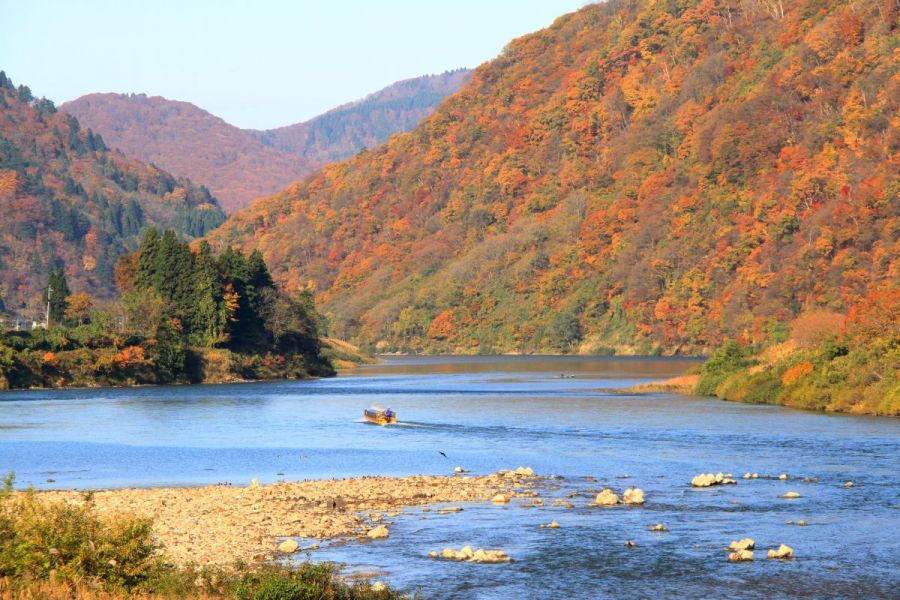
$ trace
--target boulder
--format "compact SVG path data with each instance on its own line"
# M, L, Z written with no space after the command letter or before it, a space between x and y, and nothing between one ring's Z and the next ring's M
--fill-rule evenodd
M299 545L297 541L290 539L282 542L277 546L277 551L286 554L290 554L299 551Z
M387 586L383 583L379 581L377 581L373 584L372 585L371 590L374 592L381 592L386 590Z
M793 491L790 491L781 496L783 497L781 498L789 499L793 499L801 497L802 496L798 493Z
M712 486L716 484L715 475L711 474L697 474L691 481L691 485L694 487L708 487Z
M437 552L433 551L428 554L429 557L441 557L449 560L474 562L483 563L493 563L510 562L511 558L501 550L474 549L468 545L457 551L452 548L444 548L438 556Z
M638 544L632 540L629 540L624 543L625 546L629 548L633 548L638 547Z
M767 558L772 559L789 559L793 557L793 549L785 544L781 544L777 549L772 549L768 550L767 554Z
M851 488L855 485L853 481L848 481L843 484L843 487L847 488Z
M509 498L506 495L497 493L491 500L492 503L497 504L505 504L509 502Z
M504 552L500 550L487 550L479 549L474 554L470 560L473 562L484 563L497 563L510 562L511 558Z
M786 480L788 479L788 475L785 473L783 473L778 476L779 481L780 480Z
M559 523L555 521L551 521L550 523L540 525L541 528L546 528L555 529L560 527Z
M729 546L729 549L736 551L747 550L753 550L755 547L755 541L750 538L746 538L736 541L732 541Z
M615 493L609 488L604 488L601 492L596 495L594 505L597 506L609 506L619 504L619 499Z
M629 488L624 491L623 496L623 502L626 504L631 504L640 505L645 502L644 496L644 492L639 488Z
M648 528L650 530L648 531L657 532L667 532L669 531L667 527L663 524L662 523L658 523L658 524L652 526Z
M530 477L534 475L533 468L520 466L513 472L517 475L526 477Z
M389 537L389 531L384 525L380 525L366 532L366 536L370 539L383 539Z
M752 550L738 550L733 552L728 555L728 561L734 562L749 561L753 561L753 554L754 554Z

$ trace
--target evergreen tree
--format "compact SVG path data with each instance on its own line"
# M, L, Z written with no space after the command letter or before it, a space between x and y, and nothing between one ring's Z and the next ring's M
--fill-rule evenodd
M42 301L45 307L49 300L50 306L50 323L56 325L63 323L65 311L68 305L66 298L71 294L63 269L56 269L50 273L48 280L48 284L45 288L42 297Z
M192 319L195 329L194 337L198 344L204 346L213 346L225 340L227 316L223 306L224 292L216 263L209 245L205 240L200 243L197 254L194 258L195 267L194 272L195 294Z
M160 240L158 230L154 227L150 227L145 231L140 250L140 256L134 280L134 287L144 289L154 289L158 260Z

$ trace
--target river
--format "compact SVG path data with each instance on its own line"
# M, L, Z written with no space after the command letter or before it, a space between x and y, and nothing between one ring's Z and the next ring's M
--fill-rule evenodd
M769 598L896 598L900 583L900 419L825 415L669 394L632 395L615 390L680 374L695 363L678 359L553 357L392 357L379 364L356 368L330 380L222 385L5 392L0 395L0 471L15 471L18 485L39 488L91 488L260 482L367 475L443 474L460 465L477 474L528 465L541 475L558 477L558 498L573 492L575 508L526 508L518 500L503 507L476 503L451 516L409 509L391 525L391 538L380 543L326 543L311 558L346 563L348 573L363 572L429 598L578 598L687 596ZM428 551L465 545L506 550L515 562L495 566L427 559ZM605 484L619 492L632 484L643 489L648 500L643 507L588 508L589 497ZM369 404L390 405L401 417L398 426L380 427L360 423L361 410ZM722 547L744 536L757 540L755 562L727 564ZM698 472L734 472L738 485L691 490L689 482ZM765 549L783 543L795 548L795 561L765 560ZM790 479L739 479L747 471ZM665 523L667 534L647 531L654 523ZM538 527L552 519L562 524L558 530ZM802 494L793 501L779 497L789 490ZM785 524L802 519L806 528Z

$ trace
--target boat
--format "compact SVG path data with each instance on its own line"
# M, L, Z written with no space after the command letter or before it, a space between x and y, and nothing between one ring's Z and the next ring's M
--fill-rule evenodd
M384 408L377 406L372 406L364 410L364 418L366 422L381 425L393 424L397 422L397 414L390 408Z

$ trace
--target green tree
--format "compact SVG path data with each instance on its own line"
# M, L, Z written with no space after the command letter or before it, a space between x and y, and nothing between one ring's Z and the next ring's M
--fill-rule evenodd
M43 292L42 301L45 307L49 300L50 308L50 320L51 324L59 324L63 321L68 303L67 299L71 292L66 279L63 269L56 269L49 274L48 283Z

